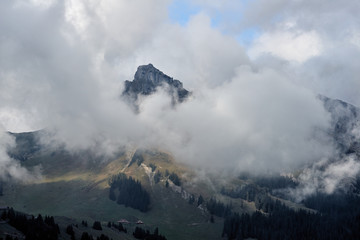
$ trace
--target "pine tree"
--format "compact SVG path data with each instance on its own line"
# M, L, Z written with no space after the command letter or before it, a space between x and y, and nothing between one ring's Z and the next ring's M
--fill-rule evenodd
M102 230L101 223L99 221L95 221L93 224L93 227L92 228L96 230Z

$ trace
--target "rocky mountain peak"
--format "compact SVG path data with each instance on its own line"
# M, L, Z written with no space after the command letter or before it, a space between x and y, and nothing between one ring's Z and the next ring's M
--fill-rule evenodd
M125 88L123 92L123 96L129 97L136 102L138 94L144 95L148 95L152 94L156 92L157 88L163 86L168 87L168 91L171 96L175 102L181 102L185 100L188 96L190 92L183 88L183 84L178 80L172 78L165 74L151 64L139 66L135 74L133 81L125 81Z

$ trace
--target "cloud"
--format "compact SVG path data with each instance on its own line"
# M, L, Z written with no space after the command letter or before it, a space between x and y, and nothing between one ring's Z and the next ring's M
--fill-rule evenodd
M322 105L312 92L290 83L280 74L269 69L255 72L248 67L239 67L235 77L217 88L204 89L190 100L178 106L175 111L169 110L170 101L165 94L154 96L145 100L140 118L151 125L154 130L152 135L157 137L157 142L169 149L175 154L178 160L214 171L221 169L259 173L278 171L289 171L320 158L329 156L332 152L332 148L328 144L326 137L314 134L329 127L329 118Z
M360 96L353 91L359 88L359 82L356 78L358 74L357 68L353 67L357 59L360 59L359 44L360 24L356 13L360 10L360 3L355 0L350 0L345 2L320 0L311 1L297 0L286 1L282 0L270 1L263 0L249 1L242 1L230 0L218 2L204 0L192 1L193 5L198 6L213 18L218 29L249 44L247 51L252 59L261 58L264 65L264 57L270 54L281 60L290 61L291 68L286 65L286 70L291 72L292 78L299 84L316 92L335 98L345 100L360 107ZM274 58L265 57L267 59L266 66L273 67ZM257 34L253 35L249 38L247 31L256 29ZM331 69L336 71L333 75Z
M253 47L249 50L249 54L254 60L262 54L268 53L288 61L295 61L301 63L313 57L317 56L321 54L322 48L321 39L315 31L306 32L276 31L277 32L265 33L255 40L252 46Z
M32 172L21 166L21 164L17 161L8 156L7 151L11 148L15 146L15 140L12 136L5 132L0 124L0 181L8 181L8 180L24 182L28 181L35 180L41 177L40 170L39 166L34 168Z
M337 31L340 35L346 32L347 28L355 26L359 24L356 20L356 10L360 7L358 2L355 0L350 0L345 3L335 1L329 2L325 0L317 0L310 2L303 0L292 0L288 1L284 0L269 1L263 0L259 0L255 1L251 1L247 6L245 14L245 23L249 25L258 25L268 30L274 28L275 23L292 21L290 22L295 22L304 29L321 29L328 34L332 34Z
M0 94L0 109L4 120L18 115L20 119L29 119L23 126L24 131L47 127L51 135L43 141L62 143L72 151L95 147L99 152L111 153L124 145L149 146L170 149L180 161L213 170L222 169L238 171L247 170L261 172L293 169L309 162L328 157L332 150L326 139L320 133L329 126L330 119L309 84L302 83L304 73L311 61L315 61L313 70L309 71L309 80L320 81L321 65L326 66L328 57L324 53L331 44L327 43L331 31L322 31L323 27L311 27L292 6L282 5L283 1L277 1L276 5L266 4L270 8L259 11L264 19L257 24L262 24L279 10L283 12L294 11L294 19L285 14L284 22L297 22L290 30L263 25L263 40L259 40L257 55L266 50L274 53L271 58L263 58L263 63L249 59L245 50L233 36L214 26L210 10L205 10L193 15L185 25L174 24L168 19L167 7L170 1L160 0L148 2L138 1L54 1L44 6L41 1L18 1L0 2ZM173 110L164 91L143 101L140 114L136 116L120 98L124 80L132 80L136 67L150 62L167 74L184 82L184 87L194 91L193 98ZM228 1L226 6L209 6L209 9L220 9L226 13L234 2ZM272 37L277 35L276 41L283 41L282 46L276 49ZM298 60L301 67L288 64L288 60ZM297 49L288 46L290 41L297 43ZM199 1L200 6L205 6L209 1ZM344 55L344 64L339 66L349 66ZM341 70L338 75L346 73Z
M235 68L241 65L249 65L250 61L244 50L235 39L222 34L211 26L211 18L203 12L191 17L186 27L165 24L150 41L136 52L136 62L138 65L150 62L155 66L162 70L166 69L166 73L181 80L187 88L194 89L192 88L200 89L206 87L214 87L220 85L224 82L228 81L235 75Z
M306 1L268 1L258 0L250 3L245 14L245 22L239 23L249 27L256 27L262 30L258 38L254 39L253 44L248 53L254 58L270 53L283 60L290 61L296 60L300 64L292 65L293 79L297 79L298 84L328 96L344 100L359 106L360 102L359 95L353 91L359 88L359 81L353 77L358 75L358 69L353 67L360 57L358 46L358 34L360 26L355 13L360 9L359 2L351 0L344 3L343 2L318 0L310 2Z
M357 89L360 89L360 82L356 76L360 73L358 68L356 67L360 60L360 49L350 45L345 45L340 48L334 49L311 59L298 69L299 78L302 76L301 82L305 85L324 95L334 98L341 99L360 107L360 100Z
M279 191L286 194L290 197L297 202L300 202L308 197L318 193L331 194L335 193L340 190L347 192L352 183L356 180L356 178L360 172L360 164L355 155L351 155L343 158L334 162L324 159L316 163L311 167L306 169L302 172L298 178L299 182L299 186L293 189L287 189L281 190Z

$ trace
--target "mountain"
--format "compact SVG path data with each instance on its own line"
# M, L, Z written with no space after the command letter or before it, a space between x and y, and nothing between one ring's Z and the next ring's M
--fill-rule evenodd
M8 154L26 168L32 169L36 166L42 166L42 179L24 183L0 180L0 205L13 207L18 211L36 216L38 214L54 216L60 227L59 239L71 239L66 233L68 225L73 226L76 239L80 239L82 232L86 231L97 237L102 233L114 239L135 239L132 234L139 225L150 232L155 232L156 228L168 239L312 239L359 239L360 209L360 177L353 182L351 192L329 195L315 194L299 203L291 201L285 196L280 194L282 189L295 188L299 185L295 174L291 176L274 175L270 176L253 176L248 173L233 177L214 174L198 174L192 167L177 163L175 158L164 149L148 149L119 147L119 152L112 156L98 156L90 149L73 153L62 147L44 146L40 140L45 131L12 134L17 142L15 148L8 150ZM323 96L319 96L331 118L331 128L326 131L338 148L340 156L352 155L356 161L360 161L360 135L358 131L360 124L360 109L348 103ZM159 87L164 87L171 97L174 104L184 102L192 94L184 88L181 82L168 76L150 64L138 67L133 81L126 81L122 96L135 106L139 104L139 96L145 97L155 93ZM107 222L128 221L124 226L128 232L118 232L114 227L106 228ZM21 234L13 227L3 221L0 225L0 238L5 238L4 231ZM82 225L83 220L91 224L98 220L104 230L100 231Z
M190 92L184 88L182 83L178 80L172 78L162 72L156 68L151 64L139 66L135 74L133 81L125 81L125 87L122 96L123 96L132 103L136 102L138 98L138 95L143 95L145 96L150 95L156 92L158 88L163 87L166 89L167 93L171 96L173 104L180 103L186 100L189 96Z
M325 96L319 96L323 103L326 110L330 113L331 117L331 124L332 128L330 134L338 148L340 152L345 154L349 154L353 153L360 157L360 108L357 107L343 101L329 98Z

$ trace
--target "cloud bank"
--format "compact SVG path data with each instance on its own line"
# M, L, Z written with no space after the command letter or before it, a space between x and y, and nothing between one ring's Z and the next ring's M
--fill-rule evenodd
M249 170L255 173L263 173L269 171L289 171L319 158L328 156L332 153L332 149L325 137L320 134L328 125L328 117L320 101L308 90L294 85L289 82L281 75L271 70L264 70L260 72L255 72L248 67L240 67L232 80L219 87L211 89L206 89L189 101L179 105L175 111L170 111L170 100L165 94L152 97L144 101L140 118L146 122L153 131L149 136L156 136L153 142L159 142L176 154L178 158L188 163L215 170L224 169L231 169L236 172Z
M182 25L171 22L168 16L167 8L171 1L159 0L149 2L113 0L99 2L90 0L41 1L5 0L0 4L0 116L8 131L24 131L45 128L54 133L53 138L43 140L61 142L70 150L78 150L96 147L102 152L109 153L124 145L165 148L171 150L178 160L214 171L221 170L241 171L248 170L260 173L271 171L288 171L308 163L329 157L333 152L332 144L320 133L329 127L330 118L315 95L319 93L348 100L353 103L360 103L356 90L359 83L356 65L359 54L358 33L360 29L352 11L359 8L355 0L340 9L335 3L325 5L323 0L306 5L303 1L256 1L239 5L234 1L224 1L224 5L214 4L210 1L195 1L203 10L190 17L188 22ZM141 106L141 113L136 116L120 98L124 80L132 80L137 66L151 63L165 73L182 81L185 87L194 92L194 97L172 111L169 98L163 92L145 99ZM253 27L261 29L259 36L247 50L235 39L244 29ZM343 26L341 21L333 23L346 15L350 25L346 31L340 31L341 37L334 37ZM228 11L241 11L241 19L235 17L223 18ZM219 11L218 23L214 24L213 17ZM329 15L336 18L328 23ZM313 20L319 11L318 21Z

